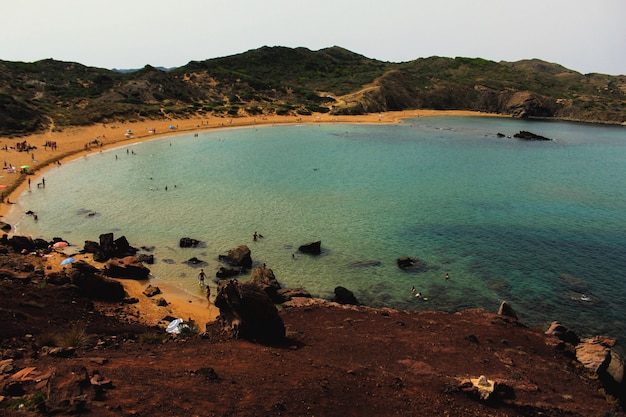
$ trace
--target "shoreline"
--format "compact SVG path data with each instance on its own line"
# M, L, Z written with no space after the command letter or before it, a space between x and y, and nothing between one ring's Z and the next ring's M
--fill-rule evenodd
M298 124L347 124L351 123L382 124L396 123L409 118L444 116L463 116L508 117L503 115L465 111L410 110L403 111L351 116L318 115L306 116L283 116L230 118L214 117L117 123L67 128L62 131L51 131L19 138L0 137L0 151L4 151L4 169L0 177L0 190L3 198L0 204L0 220L8 214L12 206L26 190L44 186L41 182L32 181L43 177L46 171L58 165L96 152L174 135L194 133L213 129ZM141 321L153 325L161 321L166 314L186 320L190 318L202 325L217 318L219 311L205 299L189 293L168 283L143 282L120 279L128 295L138 299L140 303L134 304ZM159 287L162 293L155 298L163 297L169 304L165 307L158 307L154 301L142 294L148 284ZM19 142L37 148L22 152L15 149ZM103 266L84 254L84 260L99 268ZM49 260L57 263L51 267L55 269L60 261L58 256ZM10 173L6 166L15 166L15 173ZM27 173L17 171L23 166L28 166ZM56 147L44 146L48 142L56 142Z

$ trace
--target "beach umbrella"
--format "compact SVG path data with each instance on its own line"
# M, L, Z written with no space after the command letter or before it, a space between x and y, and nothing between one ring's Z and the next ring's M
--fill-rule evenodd
M167 334L168 333L173 333L178 334L180 331L180 326L183 322L183 320L179 318L170 322L166 329Z
M60 241L53 244L54 249L55 248L62 248L68 246L68 243L63 241Z
M75 259L70 257L71 258L68 258L62 261L60 265L64 265L69 264L75 261Z

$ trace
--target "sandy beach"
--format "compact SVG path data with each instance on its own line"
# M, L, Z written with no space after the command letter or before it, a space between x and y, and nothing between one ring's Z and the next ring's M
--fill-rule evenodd
M333 123L396 123L403 119L418 117L447 116L497 116L478 112L460 111L411 110L351 116L318 115L306 116L269 116L226 118L213 116L200 118L114 123L61 129L52 129L48 132L17 138L0 137L0 151L3 155L3 171L0 175L0 189L2 196L0 207L0 218L6 215L22 193L27 190L45 186L40 179L45 178L46 169L90 153L165 136L219 128L259 126L263 125ZM147 284L135 281L121 280L128 294L141 300L136 307L144 323L155 324L166 315L187 319L191 318L203 327L204 323L214 320L220 312L206 300L189 294L175 287L158 284L169 306L157 307L155 302L142 294ZM60 253L48 259L54 270L59 266ZM89 255L72 254L99 267ZM54 142L56 146L47 146Z

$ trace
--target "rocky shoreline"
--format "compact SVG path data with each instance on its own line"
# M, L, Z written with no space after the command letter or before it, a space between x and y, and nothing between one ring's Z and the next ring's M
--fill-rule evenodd
M98 242L85 242L84 250L105 265L78 260L61 265L64 255L54 249L63 239L46 240L4 235L0 241L0 349L0 409L8 415L66 414L87 411L92 415L173 415L183 409L191 413L209 410L208 415L343 415L342 407L352 403L369 415L412 414L416 405L429 415L581 415L624 415L623 359L612 349L616 341L601 336L582 340L572 331L555 322L545 333L524 327L509 304L503 303L497 313L469 310L453 314L432 311L414 312L362 307L347 288L337 287L335 300L312 299L304 290L281 288L270 267L251 268L250 249L243 245L231 249L223 261L242 273L220 280L214 305L220 310L216 320L201 324L189 319L170 329L173 319L159 290L144 282L146 268L124 237L116 239L105 233ZM141 386L151 399L134 405L125 395ZM147 321L141 306L151 305L163 314L156 324ZM129 294L123 281L143 282L142 294Z

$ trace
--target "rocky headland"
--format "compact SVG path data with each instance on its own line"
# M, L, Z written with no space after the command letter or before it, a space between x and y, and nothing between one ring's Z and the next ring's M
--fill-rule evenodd
M94 416L187 415L226 416L333 415L569 416L624 416L623 360L612 348L615 341L601 336L582 340L574 332L555 322L550 329L531 329L518 321L513 307L504 302L496 313L473 309L452 314L435 311L402 311L361 306L348 289L337 287L335 300L312 299L303 289L283 289L269 267L250 268L250 251L244 244L231 249L221 262L237 273L219 280L218 292L210 308L216 309L216 318L202 323L187 317L178 318L171 299L146 279L143 262L125 239L106 234L97 242L89 242L70 263L56 248L64 246L58 238L51 241L6 235L0 240L0 414L8 416L63 415L83 413Z

